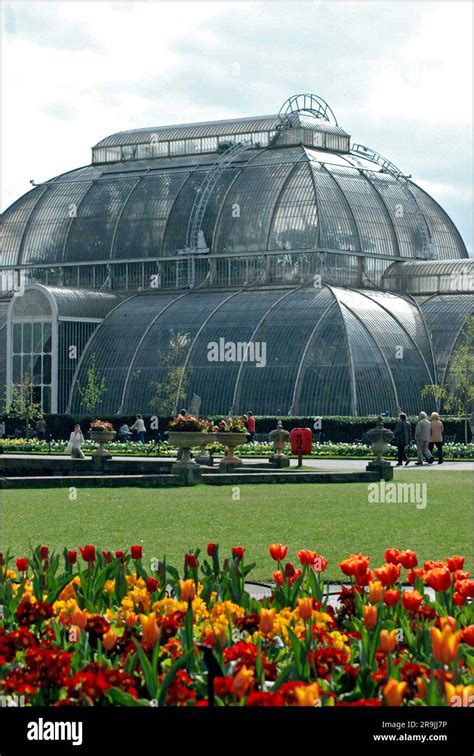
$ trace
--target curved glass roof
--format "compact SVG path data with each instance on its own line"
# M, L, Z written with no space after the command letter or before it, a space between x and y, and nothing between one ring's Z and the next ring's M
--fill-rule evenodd
M417 212L422 211L432 238L435 254L440 258L467 257L466 249L454 225L437 203L414 184L409 183L416 200L408 200L399 179L382 171L379 166L359 157L325 152L300 146L252 150L241 155L222 172L211 195L202 223L205 238L212 254L220 254L290 250L330 250L401 259L418 257L422 251L422 239ZM215 160L215 155L198 155L191 157L134 161L77 169L43 184L20 198L4 213L4 266L37 265L154 259L164 256L175 256L185 247L187 226L197 192Z
M11 312L14 317L25 317L34 318L46 314L61 318L74 318L103 319L111 309L121 301L121 297L111 293L94 290L76 289L70 289L62 287L47 287L41 284L34 284L29 286L23 295L12 298L11 303Z
M430 333L434 353L437 367L437 383L442 384L446 379L446 372L451 354L467 317L474 312L473 298L472 294L459 294L437 295L425 298L421 297L416 298Z
M396 295L328 287L318 289L281 287L254 289L212 290L137 294L116 307L97 329L87 347L76 377L79 385L83 385L91 357L95 356L97 370L105 377L108 389L100 409L109 414L141 412L160 413L160 408L153 405L153 382L166 382L170 368L163 360L172 339L179 335L185 345L178 365L184 368L183 384L190 399L194 392L201 398L201 413L242 413L250 409L260 414L370 414L387 411L393 414L401 408L413 413L417 410L421 388L432 381L433 367L425 324L416 305ZM243 361L209 360L209 345L247 343L265 345L265 359ZM72 411L79 413L82 409L76 383L72 396ZM404 355L396 357L401 346Z

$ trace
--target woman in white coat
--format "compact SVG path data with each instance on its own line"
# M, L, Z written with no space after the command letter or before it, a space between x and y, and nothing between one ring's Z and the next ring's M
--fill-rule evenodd
M73 432L71 432L70 438L67 446L67 450L71 455L72 458L81 459L85 459L85 456L81 450L81 446L84 441L84 438L79 424L75 424Z

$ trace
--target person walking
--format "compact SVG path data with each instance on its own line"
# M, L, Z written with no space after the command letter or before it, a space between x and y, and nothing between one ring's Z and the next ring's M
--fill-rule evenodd
M255 417L251 411L247 411L247 421L246 425L248 432L248 440L247 438L248 443L253 443L255 435L256 425Z
M426 458L428 464L432 464L434 460L432 455L428 447L431 433L431 424L425 412L421 411L418 416L418 420L415 431L415 437L417 449L417 461L416 465L420 466L423 465L423 459Z
M146 428L141 414L137 414L135 423L131 427L131 431L136 431L137 435L137 442L144 444Z
M406 467L410 461L406 453L406 449L410 442L411 430L410 424L407 420L407 416L402 411L399 415L399 419L394 430L394 440L397 446L397 466L402 466L404 461Z
M6 430L5 427L5 423L2 418L0 421L0 441L5 435Z
M85 456L81 450L81 446L84 441L84 439L80 425L76 424L73 431L71 432L69 441L66 450L70 453L72 458L77 459L85 459Z
M444 427L442 422L439 418L439 414L436 412L432 412L431 417L431 430L428 448L431 453L435 445L436 445L438 452L438 464L443 464L443 439Z
M39 417L36 423L36 434L38 439L43 441L46 437L47 426L43 416L39 416Z

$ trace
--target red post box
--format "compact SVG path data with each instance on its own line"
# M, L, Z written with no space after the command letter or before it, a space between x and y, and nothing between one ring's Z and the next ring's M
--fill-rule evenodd
M291 448L292 453L298 455L298 466L301 466L302 462L302 456L305 454L310 454L312 451L312 431L308 428L295 428L291 430L290 436Z

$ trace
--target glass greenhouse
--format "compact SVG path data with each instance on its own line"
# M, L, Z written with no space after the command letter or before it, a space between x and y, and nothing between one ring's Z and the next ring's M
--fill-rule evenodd
M20 386L23 375L31 376L33 396L48 412L83 412L80 395L91 361L106 380L107 390L101 406L101 414L161 413L154 385L166 383L172 369L182 368L179 396L199 395L202 414L253 412L284 415L361 414L418 410L420 388L447 375L450 356L472 304L474 265L454 224L433 198L373 149L353 143L323 99L309 94L290 97L277 115L132 130L108 136L92 148L92 163L37 185L4 212L1 269L4 296L0 301L0 347L7 356L0 366L1 385ZM170 360L171 346L178 337L180 346Z

